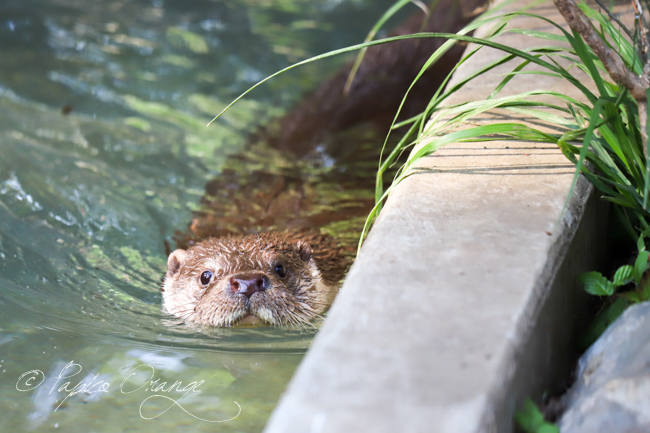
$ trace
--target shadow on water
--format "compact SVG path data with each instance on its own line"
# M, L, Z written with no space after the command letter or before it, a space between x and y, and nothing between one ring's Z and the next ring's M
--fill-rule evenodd
M316 331L284 328L214 329L168 325L160 310L159 288L166 261L164 242L174 238L185 245L215 229L224 233L288 227L318 229L352 246L372 198L377 148L387 126L374 115L358 119L356 128L338 118L333 104L334 84L327 84L291 112L286 109L319 83L340 83L340 75L332 75L346 59L308 65L269 83L228 112L218 124L206 129L205 123L233 98L261 78L297 60L362 40L374 21L393 1L278 0L261 4L255 0L186 1L8 0L0 4L0 321L0 430L5 431L218 431L259 432ZM302 127L318 117L306 139ZM350 104L347 113L360 112L359 105Z

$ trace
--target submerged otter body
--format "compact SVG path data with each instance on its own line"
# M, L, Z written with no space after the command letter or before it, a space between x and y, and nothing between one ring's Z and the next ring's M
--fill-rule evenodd
M229 237L208 239L187 250L176 250L168 257L168 266L162 287L163 307L166 312L186 322L223 327L241 324L255 324L261 322L273 325L298 325L306 323L326 310L336 294L340 282L349 266L349 261L336 250L336 245L324 235L297 235L285 233L263 233L241 237Z
M240 153L230 156L222 174L208 183L201 204L185 232L177 232L174 238L179 249L170 254L163 286L163 307L166 312L186 322L223 327L241 324L263 322L274 325L302 324L309 321L327 309L334 297L356 249L356 236L364 227L365 217L374 206L373 187L377 181L373 165L369 172L367 162L379 158L381 145L399 106L405 119L426 109L432 95L460 58L465 47L454 46L422 76L405 102L401 100L429 57L445 40L428 38L401 41L369 48L349 92L343 92L351 64L335 75L284 117L251 133L249 147ZM417 13L394 31L393 35L438 31L457 32L488 0L442 0L432 3L430 14ZM324 235L306 235L302 230L333 234L341 244ZM272 231L293 229L303 234Z

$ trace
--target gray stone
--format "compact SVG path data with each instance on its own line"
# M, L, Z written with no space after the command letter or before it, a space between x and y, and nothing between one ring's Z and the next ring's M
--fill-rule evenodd
M562 433L614 433L650 432L650 301L630 307L617 321L616 320L582 357L579 362L576 382L562 400L568 406L560 422Z

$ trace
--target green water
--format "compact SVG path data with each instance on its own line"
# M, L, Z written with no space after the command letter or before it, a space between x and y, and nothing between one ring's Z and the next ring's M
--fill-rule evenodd
M186 228L208 182L228 166L228 156L244 148L248 131L285 112L300 96L330 75L345 59L305 67L265 85L207 130L204 126L219 109L257 80L297 60L362 40L366 31L392 0L197 0L193 1L7 0L0 3L0 406L0 431L79 432L186 431L260 432L316 331L276 328L214 330L170 324L160 312L159 284L165 269L165 240L173 246L172 233ZM78 384L85 384L85 393L73 391Z

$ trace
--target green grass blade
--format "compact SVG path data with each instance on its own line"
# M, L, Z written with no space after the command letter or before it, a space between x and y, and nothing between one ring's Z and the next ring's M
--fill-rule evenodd
M519 64L511 73L507 74L505 78L501 81L490 95L485 99L493 99L512 79L516 74L516 73L521 72L523 68L530 64L530 60L525 60Z
M392 16L413 0L399 0L382 15L369 32L364 42L368 42L374 39L375 35ZM356 58L345 85L344 88L344 94L348 94L350 88L367 50L367 48L362 48Z
M645 180L644 189L644 194L643 209L647 211L647 201L649 188L650 176L650 139L646 144L645 154L646 156L645 164L646 168ZM646 116L646 125L640 125L641 128L645 128L646 133L646 137L650 136L650 116ZM646 89L646 105L649 97L650 99L650 89Z
M594 132L595 125L596 125L600 118L600 114L604 101L598 99L591 114L589 125L586 130L585 135L579 157L576 164L576 168L566 200L565 199L564 209L568 208L568 204L576 185L579 175L582 170L589 145Z

